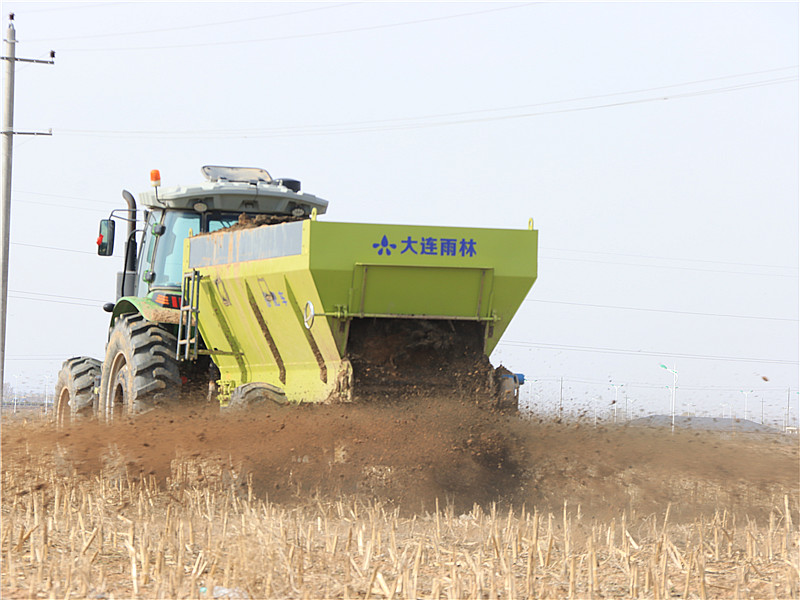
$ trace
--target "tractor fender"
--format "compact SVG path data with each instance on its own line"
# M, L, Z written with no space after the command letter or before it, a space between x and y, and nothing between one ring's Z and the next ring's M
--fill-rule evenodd
M178 325L180 317L180 309L175 309L167 308L155 302L151 298L133 297L124 297L117 301L112 314L110 327L112 327L116 321L121 315L131 313L139 313L149 322Z

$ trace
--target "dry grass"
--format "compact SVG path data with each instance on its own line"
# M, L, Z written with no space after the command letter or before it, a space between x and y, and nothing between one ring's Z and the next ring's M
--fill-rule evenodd
M593 519L567 503L556 514L523 507L498 509L495 505L456 515L447 505L425 514L405 515L378 502L354 498L334 500L305 500L289 507L254 497L252 487L238 485L244 476L231 468L189 457L175 458L167 484L128 472L123 458L111 448L106 452L102 470L93 476L80 475L56 452L48 456L21 453L14 461L4 460L2 479L2 592L4 598L206 598L219 597L242 598L601 598L605 597L666 598L797 598L800 587L800 567L797 505L786 495L762 522L727 512L724 507L691 523L670 521L669 506L660 515L638 515L621 509L617 518L604 522Z

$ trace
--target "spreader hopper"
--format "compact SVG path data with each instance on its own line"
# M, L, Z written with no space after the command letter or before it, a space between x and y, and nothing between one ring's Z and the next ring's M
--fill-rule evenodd
M375 398L394 392L426 394L443 388L464 395L492 395L498 384L488 358L537 277L537 230L511 230L322 222L314 219L256 227L238 226L186 239L184 254L184 315L179 353L209 353L219 369L221 397L246 384L260 385L293 402L325 402ZM191 332L199 325L200 338Z

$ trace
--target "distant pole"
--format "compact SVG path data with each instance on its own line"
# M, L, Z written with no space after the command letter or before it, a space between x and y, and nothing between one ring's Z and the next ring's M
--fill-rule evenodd
M790 406L791 390L790 386L787 390L787 401L785 419L785 433L788 433L789 429L789 422Z
M761 423L763 426L764 422L764 398L762 393L761 400Z
M7 309L10 226L11 179L12 169L13 129L14 89L16 54L15 50L16 40L13 22L10 22L7 31L7 36L5 40L5 54L3 115L2 144L2 177L3 181L0 214L0 279L2 288L0 292L0 390L3 390L6 332L6 321ZM16 395L15 397L15 413L16 411Z
M614 412L614 422L616 425L617 421L617 410L618 396L619 388L624 386L623 385L625 384L611 384L611 386L615 389Z
M752 393L753 390L748 391L740 390L741 393L744 394L745 401L744 406L744 420L748 420L748 397L750 393Z
M674 433L675 421L676 399L677 374L677 370L673 370L673 375L672 402L672 409L671 407L672 415L672 426L671 424L672 433Z
M673 369L669 369L665 364L660 364L660 367L672 373L673 375L673 384L671 392L671 417L672 423L671 427L672 433L674 433L675 419L675 413L676 391L677 384L678 374L676 366L673 367Z
M560 395L559 410L562 411L563 409L563 375L560 380Z

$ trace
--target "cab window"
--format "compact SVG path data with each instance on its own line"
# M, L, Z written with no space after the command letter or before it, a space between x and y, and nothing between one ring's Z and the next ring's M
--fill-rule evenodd
M183 243L191 231L195 234L199 233L201 229L200 215L195 212L168 211L165 216L163 222L166 231L161 236L153 236L156 240L155 259L151 266L155 277L150 287L180 287L182 282L183 264Z
M163 215L163 211L157 209L153 209L148 212L140 244L139 251L138 270L136 295L139 296L146 294L146 283L142 281L142 276L144 272L152 269L153 256L157 237L152 234L152 225L160 222Z
M213 213L208 215L207 220L207 232L212 233L221 229L233 226L238 223L239 215L241 213Z

